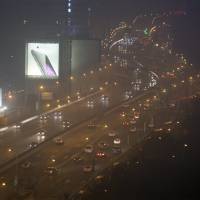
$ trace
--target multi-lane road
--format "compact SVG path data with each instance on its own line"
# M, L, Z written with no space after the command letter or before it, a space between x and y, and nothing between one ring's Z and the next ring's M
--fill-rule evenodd
M29 195L34 199L40 200L51 199L62 199L66 196L74 194L78 192L83 193L82 189L91 179L96 177L100 178L101 172L106 168L116 164L117 160L132 147L136 145L148 137L152 130L161 131L159 127L162 123L169 123L176 120L168 117L176 112L175 107L169 108L167 106L171 97L169 90L175 91L177 89L172 89L170 83L165 89L157 88L136 93L133 92L132 84L133 78L131 70L121 68L118 70L112 70L112 73L104 72L96 82L97 76L91 73L93 84L89 78L84 84L80 79L75 86L76 89L81 87L89 94L69 103L60 106L47 112L23 121L14 125L0 129L0 197L4 200L19 195L22 199ZM156 116L159 111L160 107L166 107L168 108L163 110L165 114ZM160 63L153 56L154 64L160 67ZM148 66L148 60L143 64ZM181 96L179 90L176 96ZM144 51L138 49L139 54ZM90 90L93 87L99 90ZM177 79L177 83L181 81Z
M122 126L123 118L120 114L125 108L120 105L116 105L111 110L103 112L101 108L101 114L95 116L97 128L88 129L88 122L82 123L61 135L65 144L61 145L55 144L55 141L51 140L33 151L25 161L18 160L16 165L10 168L5 174L6 174L5 178L8 184L5 190L5 195L9 191L14 191L13 183L17 182L17 188L21 193L24 188L31 188L31 190L37 197L37 199L45 199L46 197L63 195L63 193L71 193L85 183L92 174L84 172L84 167L88 166L90 172L91 164L95 169L95 171L101 170L104 167L116 156L112 151L114 138L120 138L120 146L122 152L126 151L132 143L143 137L143 123L138 123L137 127L138 129L136 133L130 133L128 129L125 133ZM87 144L91 144L94 149L92 153L84 153L84 148ZM51 176L47 171L49 167L55 167L59 171ZM100 142L108 143L108 148L103 149L98 146ZM101 158L95 154L99 151L105 153L105 157ZM116 136L112 137L108 135L112 130L116 130ZM26 168L22 167L24 162L30 162L31 166ZM135 102L138 99L151 94L146 93L131 101ZM74 162L73 157L78 153L78 160ZM48 119L46 123L53 123L52 119ZM62 117L66 119L64 115ZM55 188L60 188L59 190Z
M41 142L40 140L38 141L38 137L37 133L42 130L45 130L47 133L45 140L54 136L63 130L61 121L66 120L64 121L69 121L71 125L75 125L94 116L103 112L113 106L116 105L125 100L124 85L120 87L120 83L116 86L113 84L107 88L102 91L96 92L80 99L68 105L62 106L58 109L53 112L49 112L45 115L50 119L45 122L45 120L40 120L40 116L37 116L30 121L26 123L20 124L22 128L18 128L14 126L9 127L7 130L1 132L1 144L0 149L1 155L0 163L2 164L19 154L23 152L27 149L28 144L35 142ZM61 120L55 118L55 112L62 112ZM102 95L108 96L108 101L104 101L101 99ZM128 89L129 84L127 81L126 86ZM94 105L88 105L88 103L92 103Z
M49 143L51 143L53 138L61 134L68 133L75 128L81 126L84 122L88 122L87 123L93 119L97 119L102 117L105 113L107 111L117 106L127 100L127 96L126 91L130 90L131 85L129 79L118 78L117 84L115 81L110 81L108 87L104 86L104 88L92 93L73 102L64 105L42 115L42 119L40 116L35 116L27 120L24 120L20 123L7 127L1 129L0 136L0 148L1 156L0 161L1 167L0 171L4 180L4 176L7 180L5 171L11 168L18 166L20 162L26 159L33 154L38 154L43 147ZM37 145L37 148L30 148L30 145ZM10 179L8 183L12 185L13 180ZM73 143L73 149L76 145L75 142ZM103 99L103 94L107 98ZM68 122L70 127L66 127ZM44 131L44 136L39 135L39 133L42 135ZM83 133L80 138L84 137ZM44 116L48 118L44 119ZM129 96L134 96L134 94Z
M159 118L155 117L159 110L159 106L160 102L157 96L155 96L155 90L152 90L132 99L128 100L128 102L117 105L110 110L104 112L94 119L96 127L90 128L88 126L88 121L82 123L68 131L63 133L62 136L63 144L56 144L54 140L51 140L33 151L25 161L18 160L17 164L6 171L4 179L7 185L1 191L3 196L16 190L22 195L29 192L33 195L35 199L41 199L56 198L62 199L66 195L78 192L84 192L81 188L89 182L93 178L100 174L102 170L115 164L118 159L133 146L136 145L148 137L152 130L159 126L161 124L167 122L170 126L171 120L175 121L171 117L175 111L174 107L171 109L167 108L163 111L166 115L161 114ZM92 152L86 153L84 148L91 144L93 149ZM122 153L113 151L116 146L118 150L120 149ZM120 144L115 144L118 138L120 140ZM30 162L30 166L25 166L23 165ZM47 119L47 123L51 122L51 119ZM104 143L105 147L100 146ZM154 122L152 122L152 117L154 118Z

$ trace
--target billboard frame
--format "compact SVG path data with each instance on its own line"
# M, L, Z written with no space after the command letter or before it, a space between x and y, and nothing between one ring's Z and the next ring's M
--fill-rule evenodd
M25 66L24 64L25 70L24 68L25 75L25 79L36 80L54 80L59 79L60 75L60 71L61 71L60 67L61 63L61 57L60 53L61 54L60 42L59 40L51 39L53 40L48 39L50 40L44 39L36 39L32 40L25 40ZM58 72L57 76L53 77L36 76L32 75L34 76L29 76L28 73L28 44L31 43L39 43L43 44L41 43L52 44L58 44Z

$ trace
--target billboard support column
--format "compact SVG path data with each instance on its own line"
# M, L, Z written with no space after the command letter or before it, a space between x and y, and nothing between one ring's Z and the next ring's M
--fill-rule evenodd
M67 38L62 38L60 45L60 75L59 77L62 88L63 91L69 95L71 95L71 83L70 79L71 75L71 40Z

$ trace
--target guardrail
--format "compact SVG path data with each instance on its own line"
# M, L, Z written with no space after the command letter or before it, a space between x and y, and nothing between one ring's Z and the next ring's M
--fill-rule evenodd
M53 139L66 133L66 131L68 132L76 128L78 129L81 126L85 123L95 119L97 114L94 114L94 115L77 123L72 125L70 128L60 131L57 133L48 138L44 141L40 143L39 143L37 147L32 149L29 149L20 154L16 156L10 160L0 165L0 173L2 173L4 172L14 165L16 165L24 160L28 157L39 151L41 148L43 146L48 142ZM146 93L145 94L141 94L136 97L135 97L132 99L125 100L121 102L116 105L114 105L108 109L103 113L104 115L114 111L120 106L126 103L130 103L130 102L138 100L140 98L145 96L154 91L153 87L152 90L146 91Z

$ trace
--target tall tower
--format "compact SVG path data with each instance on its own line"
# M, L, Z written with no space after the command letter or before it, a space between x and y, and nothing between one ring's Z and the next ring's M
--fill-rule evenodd
M67 35L72 36L83 36L83 37L88 35L89 37L89 30L91 22L90 20L91 16L91 9L89 4L89 0L65 0L65 5L66 19Z
M70 0L66 0L66 4L65 2L66 6L65 4L66 17L66 21L67 27L70 27L72 24L72 1Z

